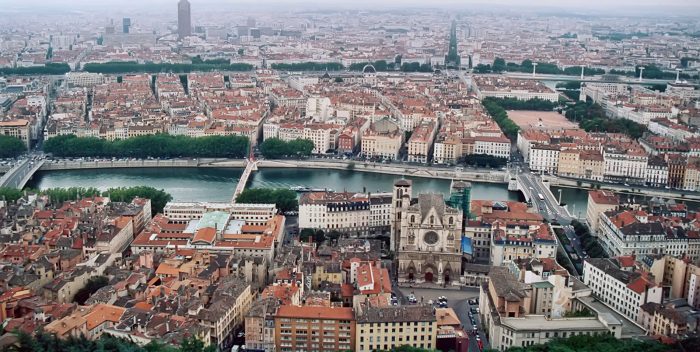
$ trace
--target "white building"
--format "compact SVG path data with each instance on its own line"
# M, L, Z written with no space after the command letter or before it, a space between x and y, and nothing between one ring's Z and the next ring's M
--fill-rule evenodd
M510 155L511 144L509 139L504 136L499 137L476 137L474 143L474 154L483 154L501 158L509 159Z
M600 235L600 242L602 246L610 256L668 254L674 256L682 256L688 252L688 238L683 235L675 235L667 232L662 223L656 221L648 222L648 215L643 211L624 211L615 211L605 212L600 215L599 227Z
M319 229L325 232L335 231L357 235L364 235L387 232L391 223L391 194L387 193L372 194L343 192L309 192L302 195L299 202L299 229Z
M530 147L529 164L529 170L553 174L557 172L559 164L559 159L560 149L558 146L537 144Z
M583 271L584 284L591 288L595 297L615 311L633 321L637 321L641 305L648 302L662 303L662 288L644 274L642 273L622 270L619 261L613 258L589 258L584 262Z

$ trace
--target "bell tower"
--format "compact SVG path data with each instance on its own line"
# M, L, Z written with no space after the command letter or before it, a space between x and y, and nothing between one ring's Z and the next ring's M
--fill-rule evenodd
M400 179L394 183L392 198L392 217L390 239L390 245L391 249L394 253L398 253L398 245L400 241L401 233L401 226L405 208L409 207L412 196L412 180Z

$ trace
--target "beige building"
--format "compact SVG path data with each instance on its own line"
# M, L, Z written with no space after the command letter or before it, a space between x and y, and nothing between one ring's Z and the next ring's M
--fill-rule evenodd
M249 311L245 318L245 344L247 348L251 349L275 352L275 329L274 318L280 305L278 298L274 297L263 297L263 299L257 302Z
M684 176L683 185L683 189L693 191L700 190L700 158L696 157L688 157L687 163Z
M559 156L557 174L560 176L579 178L581 177L580 170L580 151L575 149L569 149L560 151Z
M209 299L209 304L207 308L202 310L198 313L198 318L202 326L210 329L210 334L211 344L221 348L229 341L227 340L234 330L244 322L245 317L249 310L254 299L254 295L250 284L232 275L222 278L213 295Z
M409 346L423 349L432 350L436 349L437 324L436 316L431 306L417 305L381 307L372 307L365 304L361 304L355 308L356 330L355 351L363 352L382 351L389 351L401 346Z
M488 330L491 348L503 351L513 347L523 347L545 343L554 338L565 338L577 335L587 335L610 334L619 338L621 334L621 323L615 319L600 315L584 318L553 318L547 313L551 310L553 298L557 295L555 286L548 281L526 284L516 279L514 275L505 267L491 267L488 284L480 285L480 297L479 304L481 320Z
M286 305L280 306L275 317L275 351L283 352L302 351L355 351L355 321L353 308L339 307L299 306Z
M599 225L600 214L616 209L619 205L619 198L615 193L605 190L594 190L590 191L589 190L586 214L586 220L592 236L597 236Z
M394 160L398 159L399 153L404 140L404 134L395 123L385 118L374 123L363 133L361 141L361 154L368 158L381 158Z
M408 152L408 161L411 162L427 163L429 158L435 135L437 131L437 126L435 122L432 121L423 123L415 128L407 144Z
M580 168L579 173L581 178L593 180L598 181L602 181L604 177L605 164L603 157L601 153L597 151L582 151L579 156L580 162Z
M456 164L463 155L463 145L461 139L457 136L447 136L444 140L435 142L433 152L433 159L434 163L439 164Z
M11 136L19 139L25 144L28 149L31 145L31 141L30 126L29 121L24 119L16 119L14 120L4 121L0 121L0 135Z
M691 307L700 308L700 267L691 263L684 259L677 258L669 255L653 257L649 256L644 260L640 261L651 274L659 281L663 289L663 297L672 299L685 298Z

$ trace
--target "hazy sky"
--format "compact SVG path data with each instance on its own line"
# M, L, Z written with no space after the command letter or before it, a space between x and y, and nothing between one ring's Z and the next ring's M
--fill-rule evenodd
M459 10L468 10L472 9L476 12L507 9L529 9L534 10L547 9L564 10L568 12L591 13L598 15L634 15L641 14L659 16L675 16L700 17L700 0L584 0L580 1L562 0L190 0L193 12L199 10L203 12L209 11L248 10L252 12L321 9L382 9L424 7L435 7ZM0 0L0 12L18 12L67 11L95 10L100 11L130 11L139 9L160 11L164 13L175 12L177 0Z

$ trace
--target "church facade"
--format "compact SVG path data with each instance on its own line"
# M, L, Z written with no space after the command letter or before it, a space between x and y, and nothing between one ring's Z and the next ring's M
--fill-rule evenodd
M393 204L394 208L392 227L392 234L398 261L398 278L399 284L415 283L432 283L440 285L449 285L460 282L462 257L461 244L461 234L462 214L459 209L447 206L442 194L421 194L416 198L412 198L412 183L408 180L399 180L394 184Z

